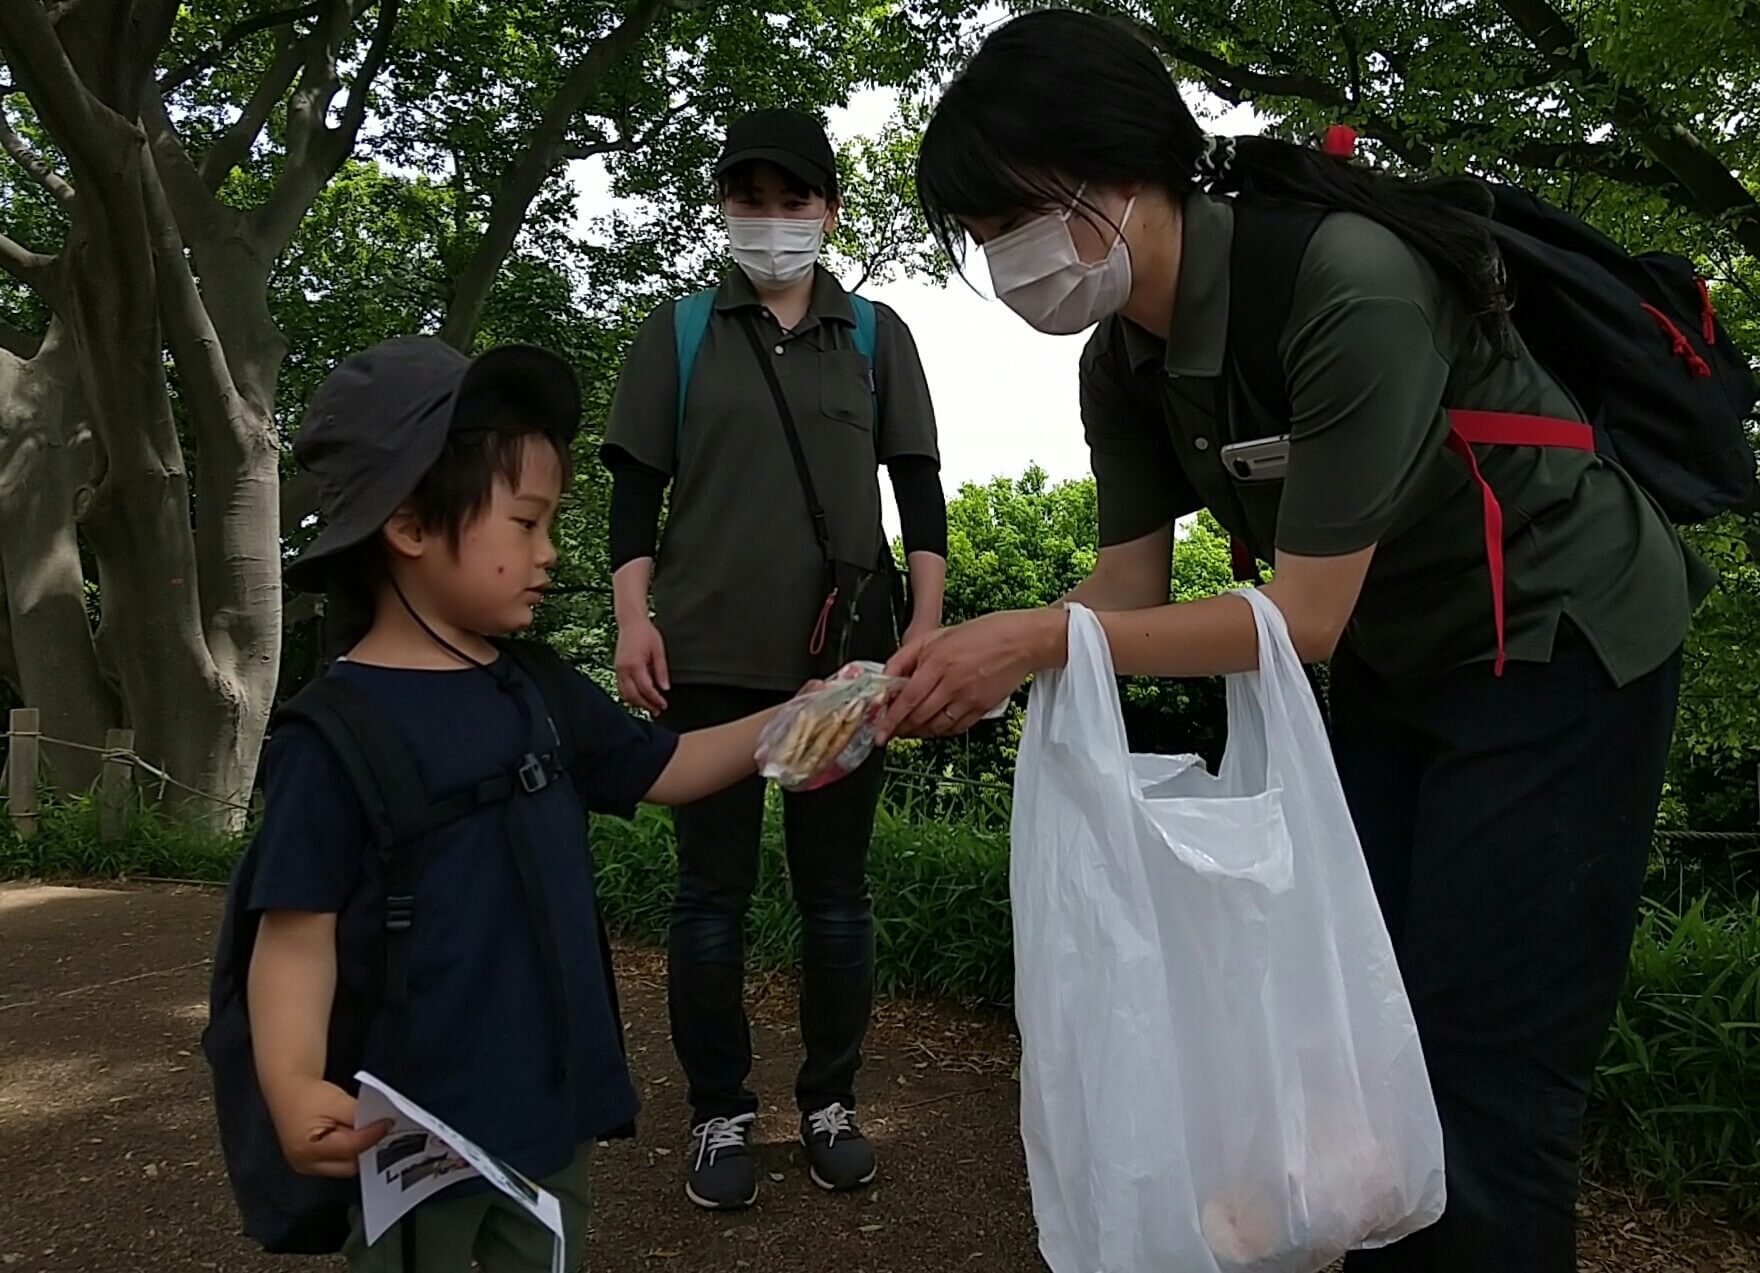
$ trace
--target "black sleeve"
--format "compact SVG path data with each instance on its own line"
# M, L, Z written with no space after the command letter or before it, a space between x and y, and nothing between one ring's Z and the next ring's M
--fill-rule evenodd
M255 911L285 910L318 913L339 913L357 886L368 841L367 816L355 794L354 784L321 736L308 725L290 724L277 730L264 751L264 814L256 839L258 866L246 906Z
M888 461L887 467L899 513L905 553L926 552L946 558L948 551L946 506L937 460L924 455L901 455Z
M632 560L654 556L657 550L658 523L665 492L670 479L666 473L641 463L619 448L608 448L605 458L613 477L609 522L609 543L610 565L614 572Z
M568 692L575 697L574 710L585 729L577 729L581 752L575 769L581 803L589 812L629 819L668 766L678 746L678 735L665 728L637 720L615 703L586 676L577 672L568 678Z

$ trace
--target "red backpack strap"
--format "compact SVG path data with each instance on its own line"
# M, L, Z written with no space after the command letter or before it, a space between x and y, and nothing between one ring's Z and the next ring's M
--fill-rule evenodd
M1484 540L1490 577L1497 648L1495 675L1502 676L1506 662L1505 633L1505 572L1503 550L1503 518L1500 501L1481 471L1472 447L1478 445L1525 446L1549 447L1594 452L1595 446L1593 427L1585 423L1524 414L1458 410L1449 411L1451 428L1446 442L1450 450L1462 458L1481 494Z
M1258 567L1255 555L1242 538L1230 537L1231 566L1234 579L1238 582L1262 583L1263 579Z

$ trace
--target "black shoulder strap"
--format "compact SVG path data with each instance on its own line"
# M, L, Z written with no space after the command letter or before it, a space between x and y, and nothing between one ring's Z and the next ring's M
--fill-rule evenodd
M368 817L376 847L382 851L419 836L431 826L430 798L407 744L393 723L368 701L333 676L319 676L278 710L277 720L298 719L317 731L343 766Z
M1288 422L1292 412L1278 345L1289 318L1298 273L1311 239L1327 213L1321 207L1238 197L1234 203L1234 234L1230 265L1230 291L1227 348L1223 374L1218 381L1218 428L1226 439L1234 442L1231 425L1230 392L1247 392L1274 418Z
M567 679L579 673L543 641L526 639L497 642L498 647L532 680L544 702L558 738L559 758L565 771L571 770L578 756L585 733L570 706L579 700L568 692ZM597 915L597 934L603 973L620 1051L627 1051L615 976L614 957L602 910ZM542 949L543 933L535 927Z
M390 1013L401 1058L407 1058L408 942L417 887L425 861L428 835L435 825L435 811L410 749L393 723L361 695L333 676L320 676L280 709L281 718L296 718L315 728L342 764L365 811L383 868L385 948L380 1003Z
M498 647L531 680L544 704L557 740L559 767L565 772L571 769L579 753L579 732L570 706L573 701L567 690L567 678L575 673L551 647L538 639L498 641Z
M826 514L820 502L794 419L770 355L765 349L754 320L748 312L740 315L741 325L774 399L812 522L815 538L826 565L830 568L835 559Z
M565 1079L573 1050L572 1025L565 975L539 863L526 827L513 801L505 808L504 823L524 897L532 935L537 946L556 1033L552 1054L553 1074L559 1084ZM569 711L565 679L570 671L544 642L529 639L496 641L497 649L534 684L556 747L550 759L529 753L520 767L521 784L529 794L543 789L556 774L568 774L577 756L575 723ZM545 776L537 786L524 778L534 767Z

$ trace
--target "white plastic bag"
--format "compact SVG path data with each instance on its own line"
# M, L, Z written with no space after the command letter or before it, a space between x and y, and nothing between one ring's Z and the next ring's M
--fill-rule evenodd
M1352 1247L1384 1245L1435 1222L1444 1205L1442 1137L1413 1020L1312 693L1275 604L1248 590L1259 632L1260 671L1229 677L1227 754L1216 777L1197 758L1130 755L1110 655L1097 618L1071 605L1068 668L1035 681L1019 755L1011 830L1017 1014L1023 1041L1022 1126L1042 1253L1054 1273L1314 1273Z

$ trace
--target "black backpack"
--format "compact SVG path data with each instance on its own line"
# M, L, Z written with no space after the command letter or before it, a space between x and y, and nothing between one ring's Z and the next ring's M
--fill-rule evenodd
M1487 182L1495 204L1490 229L1504 260L1513 301L1511 318L1527 347L1578 402L1590 424L1492 412L1454 412L1449 446L1464 460L1481 490L1502 665L1502 579L1501 510L1471 451L1474 445L1537 445L1591 449L1617 462L1677 524L1701 523L1723 512L1760 510L1756 455L1746 425L1760 392L1748 356L1731 341L1715 314L1707 287L1688 260L1666 253L1631 254L1587 224L1516 187ZM1219 425L1226 431L1229 385L1246 388L1284 421L1291 415L1277 341L1287 322L1299 266L1326 209L1249 197L1235 200L1227 370L1219 383ZM1252 557L1236 548L1237 575Z
M467 790L434 798L423 787L415 761L397 728L368 699L334 677L320 676L280 708L271 727L297 720L315 729L337 756L367 814L373 846L383 865L384 890L359 889L338 917L338 948L379 949L380 957L359 968L341 960L330 1023L325 1078L352 1093L370 1028L380 1013L387 1013L395 1041L401 1032L407 995L407 944L427 845L435 831L478 810L539 791L569 773L579 752L564 677L575 674L546 645L509 641L499 646L535 685L547 709L554 748L529 753L507 772ZM349 1209L359 1202L359 1182L300 1176L287 1165L257 1081L245 991L259 918L246 907L259 862L254 844L235 867L213 962L209 1020L201 1041L211 1072L222 1153L246 1234L272 1254L326 1254L341 1250L349 1230ZM516 833L511 838L557 1021L565 1022L560 965L529 845ZM601 918L599 935L619 1044L623 1044L608 938Z

